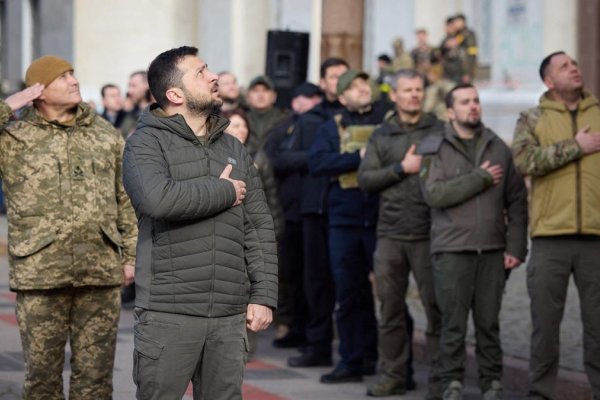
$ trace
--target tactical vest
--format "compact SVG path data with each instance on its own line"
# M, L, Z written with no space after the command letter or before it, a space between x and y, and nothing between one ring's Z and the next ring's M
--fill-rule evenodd
M336 114L334 118L337 128L340 141L340 154L353 153L366 147L369 139L374 130L379 126L375 124L371 125L359 125L343 126L341 122L342 116L341 114ZM342 189L358 188L357 171L342 174L337 178Z

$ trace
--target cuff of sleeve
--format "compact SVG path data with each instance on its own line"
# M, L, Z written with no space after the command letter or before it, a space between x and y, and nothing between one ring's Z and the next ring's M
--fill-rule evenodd
M12 109L10 107L7 103L2 100L0 100L0 125L2 125L10 120L13 115Z
M488 187L492 185L493 183L493 179L492 175L485 170L481 168L477 168L475 171L482 178L484 185L484 187Z
M251 295L249 300L249 304L257 304L269 307L274 310L278 309L277 308L277 300L270 297L265 296L261 295Z
M404 177L405 174L403 170L402 164L400 162L393 164L393 170L398 176L399 177Z
M128 265L126 264L135 265L136 261L136 257L134 256L129 256L125 255L122 257L121 264L124 265Z

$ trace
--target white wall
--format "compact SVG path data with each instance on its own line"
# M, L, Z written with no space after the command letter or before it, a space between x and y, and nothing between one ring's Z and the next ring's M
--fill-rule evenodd
M363 47L363 69L376 76L377 72L376 64L376 60L379 55L383 53L388 54L393 60L394 56L392 44L395 38L400 36L404 41L406 50L410 51L415 42L414 33L414 6L415 1L411 0L365 0L364 42Z
M104 0L100 1L88 0L74 0L74 66L81 85L84 100L100 98L99 89L104 83L111 82L120 86L124 93L126 89L126 83L131 72L146 69L154 57L166 50L184 45L197 45L196 33L197 17L197 2L193 0Z

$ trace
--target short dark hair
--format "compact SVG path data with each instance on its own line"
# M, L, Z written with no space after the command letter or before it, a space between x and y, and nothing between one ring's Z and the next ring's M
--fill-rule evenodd
M471 88L474 89L476 88L471 84L469 83L465 83L457 85L453 88L446 94L445 99L445 104L448 109L453 107L455 100L454 96L454 92L458 90Z
M460 13L454 16L454 20L459 19L465 22L466 22L466 18L464 14Z
M120 90L119 87L114 84L110 83L103 85L101 89L101 97L104 98L106 93L106 90L111 88L115 88Z
M567 54L563 51L557 51L550 54L543 59L540 65L539 70L539 74L542 81L544 81L548 71L548 68L552 60L552 58L558 55L562 55Z
M451 16L447 18L446 21L446 25L451 24L456 18L455 16Z
M323 61L320 67L320 78L324 78L326 74L328 68L335 66L342 65L346 66L348 69L350 68L348 63L344 60L340 58L334 57L327 59Z
M424 85L425 81L424 78L420 73L413 69L400 69L393 74L391 84L394 89L394 91L397 87L397 83L400 78L405 78L409 79L420 78Z
M163 108L168 104L168 100L166 96L166 91L171 88L176 87L181 87L181 80L183 76L183 72L176 66L185 56L196 56L198 52L197 47L185 46L172 49L159 54L151 63L148 72L148 82L151 93L160 107Z
M378 62L379 61L382 61L388 64L390 64L392 61L390 57L386 54L382 54L377 57Z

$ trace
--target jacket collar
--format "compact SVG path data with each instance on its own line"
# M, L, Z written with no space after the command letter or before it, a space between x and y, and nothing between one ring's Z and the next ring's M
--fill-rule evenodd
M145 110L137 124L143 126L145 125L168 131L190 141L194 142L198 140L197 136L193 132L181 114L168 115L155 103ZM216 114L210 114L207 119L207 137L208 143L212 143L223 134L226 128L229 124L229 120Z
M36 108L32 106L25 109L21 112L19 119L40 127L56 127L60 129L64 129L76 126L87 126L91 125L96 117L96 113L92 109L87 103L81 102L76 107L74 120L74 124L66 124L56 121L49 121L42 116Z
M539 104L540 108L544 109L553 110L561 112L570 112L567 108L565 104L561 102L553 100L549 95L549 91L547 91L540 97ZM595 106L597 107L599 103L598 99L593 95L587 91L583 91L582 98L578 106L578 111L584 111L590 108Z

